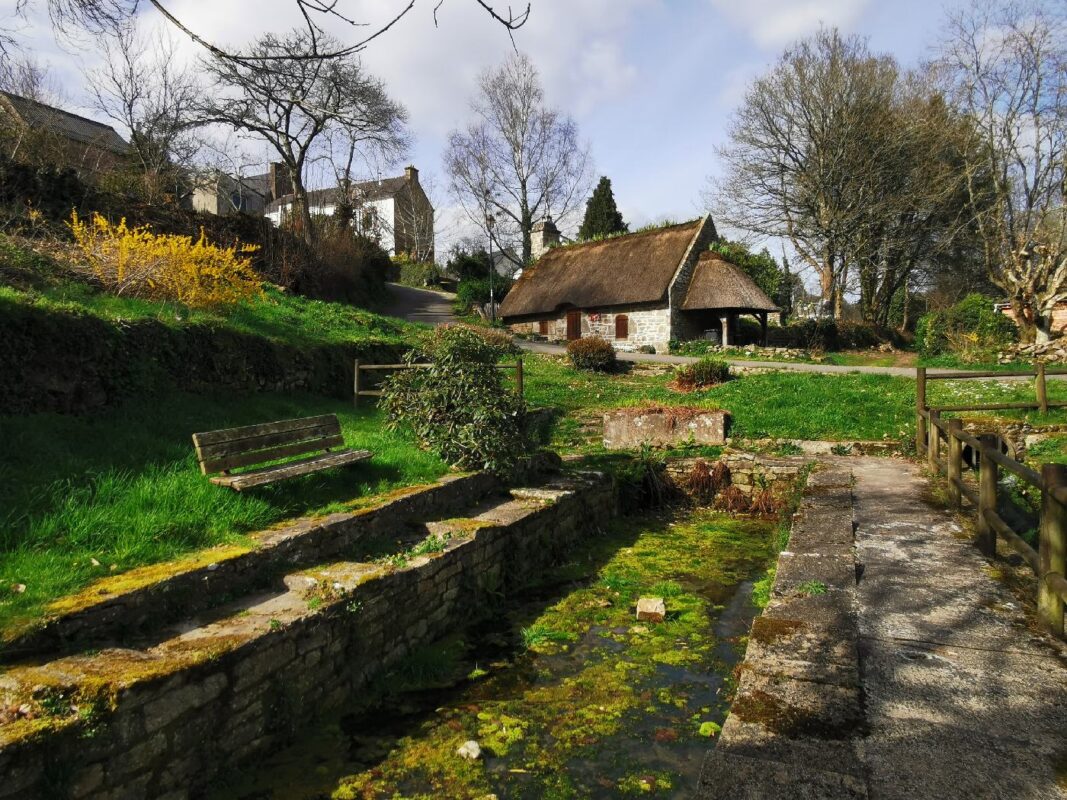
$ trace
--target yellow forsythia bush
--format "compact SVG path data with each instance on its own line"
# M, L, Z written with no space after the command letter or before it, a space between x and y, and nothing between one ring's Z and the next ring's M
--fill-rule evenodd
M223 248L207 242L203 230L195 242L192 237L152 233L148 226L129 228L124 218L115 225L96 212L87 223L74 210L69 225L77 245L97 279L115 294L159 300L175 300L187 305L199 307L230 304L262 294L260 280L252 268L250 259L245 255L259 249L254 244Z

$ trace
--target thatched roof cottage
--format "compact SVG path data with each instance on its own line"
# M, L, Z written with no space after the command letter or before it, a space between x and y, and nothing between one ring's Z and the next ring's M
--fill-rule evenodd
M760 321L765 338L768 314L777 311L775 304L743 271L707 248L718 238L710 216L690 222L582 244L554 247L550 237L559 237L551 220L535 229L535 252L549 246L533 266L524 271L503 302L499 314L515 332L539 333L557 341L597 335L611 342L618 350L634 350L646 345L665 353L671 339L717 338L724 343L735 342L738 316L750 313Z

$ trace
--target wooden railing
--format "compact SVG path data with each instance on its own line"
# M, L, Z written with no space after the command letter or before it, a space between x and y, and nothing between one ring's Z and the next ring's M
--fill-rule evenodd
M1031 371L979 373L928 374L920 367L917 374L916 449L920 456L925 455L931 472L946 475L951 506L961 510L966 499L977 514L976 544L987 557L995 557L998 536L1013 548L1037 574L1038 615L1042 626L1057 636L1064 637L1064 608L1067 595L1067 465L1046 464L1038 471L1003 453L997 434L972 435L965 432L960 418L941 419L942 412L973 410L1034 409L1046 412L1052 408L1067 407L1067 403L1048 402L1045 380L1046 374L1067 374L1067 370L1046 370L1043 364ZM926 381L932 379L999 377L1006 376L1035 376L1036 402L931 407L926 404ZM1001 468L1042 492L1038 549L1025 541L1000 515L998 485ZM977 488L963 479L965 464L977 472ZM968 461L964 458L965 448L970 448L973 457ZM942 458L942 441L945 445L945 454Z
M354 364L353 404L358 407L359 397L380 397L384 393L379 390L366 388L361 378L361 372L393 371L407 369L427 368L429 364L363 364L357 359ZM496 365L496 369L507 370L514 370L515 376L515 392L520 397L524 396L524 372L522 359L518 359L515 364L502 364Z

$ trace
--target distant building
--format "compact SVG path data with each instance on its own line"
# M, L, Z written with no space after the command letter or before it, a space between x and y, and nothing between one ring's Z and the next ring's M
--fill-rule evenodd
M540 334L559 341L599 335L621 351L648 346L665 353L671 340L710 338L727 345L737 340L739 315L752 314L761 324L765 338L769 314L777 311L775 304L741 269L707 248L718 238L710 216L687 223L579 244L558 247L559 233L550 220L535 228L533 253L540 258L524 271L500 306L500 316L515 331Z
M113 168L130 152L130 146L111 126L16 94L0 91L0 130L10 146L5 148L8 156L25 161L42 161L80 169L98 171Z
M375 240L391 255L405 254L417 261L429 262L434 260L434 209L419 182L418 171L414 166L407 166L403 176L354 183L347 189L354 214L353 223L357 230ZM309 191L310 214L332 217L344 196L344 190L338 187ZM265 214L276 226L280 226L293 212L294 195L289 192L271 199L267 204Z

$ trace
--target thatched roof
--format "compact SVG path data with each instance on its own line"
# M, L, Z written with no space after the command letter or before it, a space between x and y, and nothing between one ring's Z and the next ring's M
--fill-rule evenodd
M700 255L689 287L681 308L687 310L743 309L765 311L779 310L774 303L743 270L711 251L705 251Z
M691 244L701 229L703 219L686 223L593 242L554 248L542 255L535 265L525 270L503 301L500 312L505 318L552 313L562 307L595 308L665 301L668 288Z

